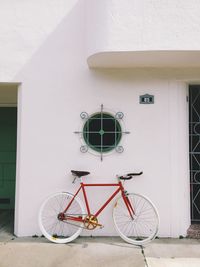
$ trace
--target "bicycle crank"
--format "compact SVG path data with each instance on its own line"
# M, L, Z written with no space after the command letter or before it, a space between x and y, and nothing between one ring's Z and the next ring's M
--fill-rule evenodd
M97 217L96 217L93 215L87 215L84 220L84 224L85 228L89 230L93 230L94 229L98 226L101 228L103 227L102 225L98 223L98 221Z

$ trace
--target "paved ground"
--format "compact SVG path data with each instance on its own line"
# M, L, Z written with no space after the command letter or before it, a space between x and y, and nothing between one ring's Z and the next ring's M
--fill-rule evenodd
M25 266L34 267L62 267L66 266L83 267L112 267L110 266L119 267L123 266L130 267L200 267L200 240L182 239L158 239L143 248L133 246L126 243L118 237L80 237L71 243L62 245L50 243L44 238L16 238L10 235L5 236L0 236L0 267L21 267Z
M144 248L144 253L147 264L148 267L200 267L200 240L188 239L160 239L154 241Z
M80 237L73 242L72 243L60 245L51 243L44 238L17 238L12 234L14 225L7 223L0 224L0 267L69 267L86 267L130 267L200 267L200 240L188 239L156 239L145 247L136 247L126 243L118 237ZM0 213L0 220L4 215Z
M43 239L32 240L24 238L20 239L15 239L11 241L0 243L0 267L20 267L24 266L35 267L57 267L55 266L63 267L69 266L80 267L84 266L107 267L113 266L118 267L122 266L133 267L145 267L145 260L140 248L135 248L117 238L80 238L72 243L63 245L50 243Z

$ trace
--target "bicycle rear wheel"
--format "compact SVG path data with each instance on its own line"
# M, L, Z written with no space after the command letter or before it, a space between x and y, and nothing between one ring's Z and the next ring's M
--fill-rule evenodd
M155 207L149 199L141 195L132 193L127 195L128 199L130 203L133 208L134 212L133 219L130 215L126 205L122 196L116 202L113 209L113 218L116 229L122 239L129 243L136 245L143 245L149 242L155 238L158 231L159 223L159 218L158 213Z
M49 240L55 243L66 243L70 242L79 236L82 230L82 226L83 226L82 222L79 222L71 220L70 221L66 220L59 220L58 215L63 212L74 196L73 194L62 192L64 193L57 193L49 197L45 200L41 206L39 213L39 223L40 229L44 236ZM78 217L82 217L84 213L82 202L76 197L75 197L70 207L65 215L70 214L70 216Z

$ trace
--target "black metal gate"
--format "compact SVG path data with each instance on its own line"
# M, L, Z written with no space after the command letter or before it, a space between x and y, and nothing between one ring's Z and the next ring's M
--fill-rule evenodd
M190 168L190 178L191 198L191 223L200 223L200 85L192 85L189 89L189 138Z

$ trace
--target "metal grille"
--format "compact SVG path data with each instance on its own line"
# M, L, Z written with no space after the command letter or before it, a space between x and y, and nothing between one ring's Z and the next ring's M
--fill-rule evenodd
M190 160L190 175L191 195L191 222L194 223L200 223L200 86L190 86L189 91L189 126Z
M85 112L81 112L80 116L84 123L82 131L76 131L75 134L81 134L85 144L80 147L81 153L86 153L89 148L99 153L102 161L103 159L103 155L115 149L116 152L121 153L124 151L123 146L119 145L123 134L128 134L129 132L122 130L120 121L122 121L124 114L121 112L117 112L116 114L112 114L105 112L102 103L100 112L95 113L90 116Z

